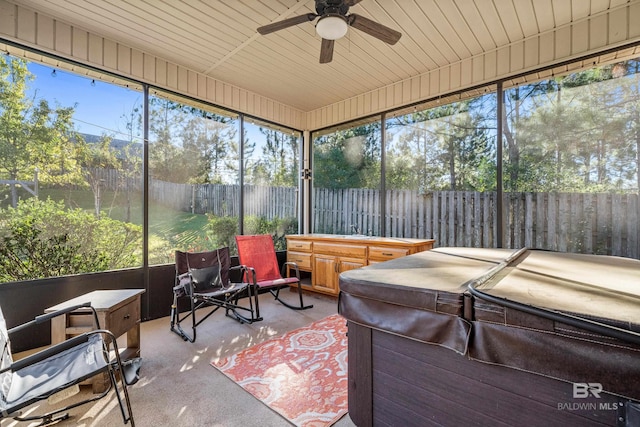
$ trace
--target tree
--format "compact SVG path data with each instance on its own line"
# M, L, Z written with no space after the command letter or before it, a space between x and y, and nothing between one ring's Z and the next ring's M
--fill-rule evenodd
M298 138L294 135L287 134L276 130L260 127L259 130L265 137L265 143L262 148L262 157L257 161L253 171L253 183L262 185L285 186L296 186L298 158Z
M629 128L634 122L633 90L629 91L631 78L624 81L615 81L613 70L622 64L615 64L592 69L513 89L507 91L507 111L505 123L505 136L507 147L505 151L506 187L514 191L615 191L631 185L637 170L635 137Z
M317 188L378 188L380 183L381 146L380 141L380 121L335 132L316 138L314 142L314 183Z
M422 192L430 190L472 190L483 191L492 187L491 181L495 164L491 165L491 159L495 157L493 139L488 128L482 124L487 120L483 104L485 100L481 97L446 105L397 117L388 121L387 188L410 189L417 189Z
M116 151L111 146L112 138L102 134L101 140L94 144L82 144L86 147L82 161L82 164L86 179L89 184L94 195L94 205L96 218L100 218L100 214L102 197L102 172L111 169L119 169L120 163L118 159Z
M152 140L149 153L150 172L154 178L177 183L220 183L227 180L226 175L233 175L238 169L237 161L238 145L235 140L237 132L231 118L211 113L164 98L154 97L150 99L149 124Z
M178 139L175 135L179 130L184 119L184 115L181 104L164 98L156 97L150 97L149 124L150 139L153 138L149 148L149 165L150 173L154 178L175 183L187 183L190 175L188 162L183 149L178 144Z
M229 125L230 119L216 115L207 115L203 112L195 113L187 120L182 132L182 143L191 173L189 181L193 183L223 183L228 178L224 176L228 173L226 162L231 159L233 152L229 149L231 143L236 137L237 132L234 126Z
M133 192L131 183L136 179L141 180L142 166L142 149L140 145L135 142L141 123L141 110L136 102L128 113L121 116L124 121L128 143L123 149L121 160L121 169L122 173L119 176L121 180L120 185L125 188L126 202L126 207L125 222L131 222L131 211L132 203L131 196Z
M21 180L30 180L37 170L40 182L47 184L83 184L82 172L78 160L81 147L74 142L75 138L72 121L74 107L63 107L51 108L46 100L38 100L35 95L31 99L27 97L28 82L34 78L27 68L25 61L3 55L0 58L0 176L12 181ZM16 183L10 183L12 206L17 206L18 197Z

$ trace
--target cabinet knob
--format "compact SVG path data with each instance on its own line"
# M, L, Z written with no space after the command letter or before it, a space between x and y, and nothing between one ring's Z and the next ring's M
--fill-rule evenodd
M124 319L129 319L130 317L129 313L128 315L127 313L124 317Z

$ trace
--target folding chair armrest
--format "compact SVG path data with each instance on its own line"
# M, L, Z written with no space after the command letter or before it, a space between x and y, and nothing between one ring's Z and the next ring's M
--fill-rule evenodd
M245 276L246 280L247 283L251 283L255 285L257 284L255 268L243 265L242 264L243 270L243 275Z
M248 272L248 268L246 265L240 264L241 265L233 266L229 267L229 273L236 271L240 271L240 278L241 281L245 279L248 281L248 275L247 277Z
M190 272L187 272L176 276L176 283L173 289L174 293L182 289L183 292L187 295L193 295L193 280L192 276Z
M89 308L93 311L94 319L96 323L96 326L99 330L99 325L96 310L92 307L90 301L82 304L76 305L59 310L49 313L44 314L37 316L32 320L23 324L16 326L12 328L7 331L8 334L12 334L23 330L29 327L34 325L43 323L55 317L80 309L85 308Z
M291 268L288 269L289 273L292 267L295 270L295 275L298 280L300 279L300 276L298 267L297 263L293 262L285 262L283 265L281 273L282 278L283 277L290 277L290 275L291 274L285 276L285 271L287 271L287 267L287 266L291 267Z

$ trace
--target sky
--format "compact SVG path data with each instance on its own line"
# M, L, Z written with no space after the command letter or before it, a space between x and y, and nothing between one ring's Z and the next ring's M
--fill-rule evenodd
M132 108L141 108L144 93L117 85L94 80L90 77L55 69L55 74L53 67L27 61L27 66L34 78L28 85L27 95L31 97L35 95L36 99L46 99L52 108L61 107L74 107L73 121L75 130L80 133L99 136L105 134L115 140L130 141L131 137L126 129L126 117L131 115ZM257 160L264 155L263 148L266 144L266 139L257 125L252 125L249 120L244 127L248 140L256 146L250 152L246 152L245 157ZM134 141L141 142L140 134L134 134ZM181 139L173 141L176 145L180 145Z
M55 78L52 74L54 68L28 61L28 69L34 76L34 80L30 83L29 96L37 90L37 96L48 100L52 106L59 105L63 107L76 106L73 118L78 132L96 135L106 133L116 139L128 140L130 136L126 133L124 116L129 115L132 109L136 106L140 107L143 99L143 93L87 77L55 69ZM257 128L252 126L244 126L250 139L260 145L264 138Z
M75 105L74 121L78 132L99 135L106 133L117 139L128 139L125 127L125 120L121 117L130 112L133 107L142 103L142 93L114 85L101 82L97 80L93 83L91 78L83 77L56 69L54 78L52 74L53 68L30 62L28 68L35 78L30 84L29 95L33 95L37 91L37 98L45 98L54 106L70 107Z

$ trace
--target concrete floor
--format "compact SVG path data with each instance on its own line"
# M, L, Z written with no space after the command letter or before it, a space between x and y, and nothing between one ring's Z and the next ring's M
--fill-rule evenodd
M301 311L291 310L276 302L270 294L262 294L260 298L261 313L266 320L252 324L241 324L225 316L221 309L197 327L197 339L195 343L186 342L169 330L169 317L141 323L141 354L143 361L140 381L129 389L135 424L139 426L246 426L276 427L290 425L287 421L251 395L210 365L211 361L220 357L234 354L248 347L325 317L337 312L337 299L315 294L305 294L305 304L314 304L313 308ZM60 426L111 426L124 425L115 396L112 391L109 396L96 402L79 407L71 411L72 418L56 424ZM4 418L0 423L1 427L31 425L38 423L20 423ZM90 393L90 387L83 386L80 394L61 403L66 404ZM350 427L354 425L347 415L334 425L338 427ZM41 412L46 403L37 403L26 409ZM283 291L285 299L295 301L297 293Z

